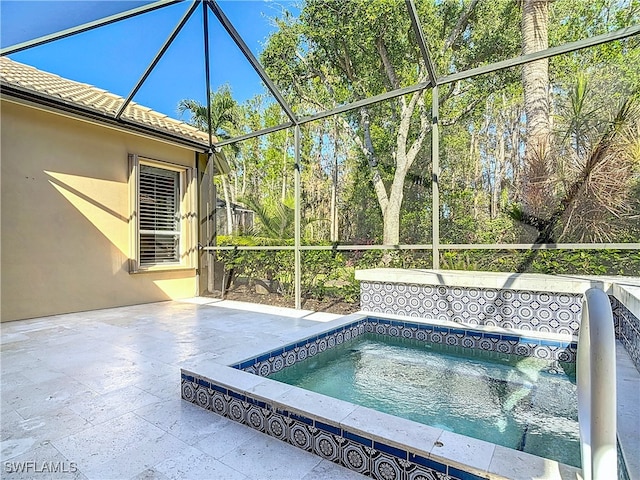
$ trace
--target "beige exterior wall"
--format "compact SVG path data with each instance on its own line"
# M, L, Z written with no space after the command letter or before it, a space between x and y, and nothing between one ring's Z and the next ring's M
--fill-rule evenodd
M196 269L128 274L130 239L129 217L128 154L194 167L194 151L188 149L3 100L1 106L1 315L3 321L188 297L197 294Z

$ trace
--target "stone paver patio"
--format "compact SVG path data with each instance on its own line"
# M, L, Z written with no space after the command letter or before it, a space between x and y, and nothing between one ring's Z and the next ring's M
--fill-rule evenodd
M360 475L244 426L216 415L180 399L180 367L195 367L202 362L222 363L259 347L286 343L290 336L338 317L334 315L199 298L186 301L174 301L70 314L6 323L1 326L1 478L156 479L350 479L365 478Z

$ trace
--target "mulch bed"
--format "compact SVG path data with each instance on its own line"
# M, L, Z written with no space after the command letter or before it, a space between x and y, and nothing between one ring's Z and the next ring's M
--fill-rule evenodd
M231 300L294 308L295 306L295 301L293 297L284 296L278 293L257 293L250 287L243 284L238 286L233 286L226 294L224 298L227 300ZM342 299L330 298L319 299L315 298L302 298L301 309L323 312L342 314L346 315L355 312L359 310L359 304L346 302ZM215 291L211 296L221 299L221 291Z

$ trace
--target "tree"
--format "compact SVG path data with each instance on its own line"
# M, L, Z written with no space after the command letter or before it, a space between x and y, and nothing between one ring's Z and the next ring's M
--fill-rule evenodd
M515 216L538 230L537 243L561 241L611 241L632 211L629 193L634 175L634 168L625 145L637 142L637 136L629 133L637 119L636 106L638 71L638 55L621 44L613 43L581 51L575 54L555 58L543 65L538 61L530 63L528 68L523 70L523 85L527 123L525 166L529 177L524 187L523 207ZM523 42L528 45L526 53L548 46L546 38L551 31L556 35L555 42L578 39L582 35L594 34L625 26L633 17L633 10L611 0L575 5L570 2L553 2L552 7L540 0L523 3ZM554 66L554 79L549 78L549 62ZM557 28L548 28L551 16ZM548 99L550 90L554 93L553 100Z
M203 105L195 100L184 99L179 102L178 111L181 115L188 111L191 116L188 123L204 131L208 131L210 126L212 133L220 138L225 139L231 138L241 127L241 118L238 104L233 98L230 87L223 84L216 92L210 92L210 118L208 119L207 105ZM233 223L232 204L235 197L231 192L228 175L222 175L221 180L225 204L227 235L233 235Z
M522 77L526 123L525 152L526 184L523 194L526 213L540 217L547 214L548 201L551 196L550 168L549 161L551 136L549 89L549 59L543 59L523 64ZM522 8L522 54L529 54L548 48L549 0L524 0Z
M323 110L410 84L428 81L428 72L416 47L404 5L390 0L371 2L367 0L307 0L303 6L298 20L287 14L276 21L280 29L269 38L261 58L268 72L299 110L311 105ZM399 244L400 212L404 196L405 180L431 132L429 93L420 91L371 107L362 107L348 116L337 116L338 120L366 160L369 176L383 219L382 243ZM474 8L478 2L474 0L465 7L446 42L446 49L454 49L461 40ZM443 103L454 91L449 89L442 98ZM386 176L383 167L390 164L390 176Z
M626 219L638 214L637 202L630 197L636 170L626 161L597 163L576 195L567 196L589 162L591 151L603 137L615 105L623 105L629 86L638 83L637 38L603 45L440 86L440 158L441 238L444 242L519 243L606 238L605 229L618 238L633 238L633 227ZM302 130L302 211L305 241L354 240L360 243L429 243L431 226L430 155L429 149L431 93L428 89L306 124ZM403 3L395 0L364 1L308 0L301 4L299 18L284 13L273 21L280 27L267 40L260 60L300 117L429 79ZM514 1L444 0L440 2L418 2L418 13L438 72L441 76L623 27L637 21L637 0L628 9L618 0L582 2L540 0ZM233 198L249 197L265 208L275 207L291 195L293 159L291 131L280 131L240 143L228 194ZM278 105L258 96L242 106L244 122L252 131L286 122ZM622 158L622 145L638 137L628 124L612 137L606 158ZM593 187L607 185L605 172L617 180L620 195L605 197ZM590 86L584 95L576 81L583 73Z
M256 233L263 237L282 241L293 236L294 222L295 218L294 216L293 199L289 198L270 206L263 205L248 197L245 202L255 213L260 223L259 227L255 229Z

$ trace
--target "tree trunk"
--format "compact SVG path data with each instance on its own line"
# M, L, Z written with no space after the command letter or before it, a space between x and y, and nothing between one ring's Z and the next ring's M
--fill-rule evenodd
M470 149L470 159L473 163L474 167L472 184L475 191L473 198L473 217L476 221L479 216L479 206L480 196L479 192L481 184L481 178L480 157L478 153L478 135L474 129L471 134Z
M364 132L364 144L360 144L369 164L374 188L383 217L383 245L395 245L399 244L400 211L403 198L404 180L431 130L429 122L429 117L425 110L423 92L415 92L407 103L404 98L400 98L401 108L400 122L396 136L395 162L396 166L392 183L388 192L380 175L377 164L377 160L371 136L369 115L366 108L361 108L361 119ZM420 127L420 132L417 138L409 145L409 132L411 125L411 120L416 109L419 109Z
M242 198L246 197L247 183L247 176L248 178L247 169L246 157L244 154L242 157L242 169L243 173L242 180L242 185L241 196Z
M400 213L403 197L403 190L405 174L400 173L398 168L396 172L392 186L391 186L386 207L383 212L384 227L383 232L383 245L399 245Z
M340 239L338 234L339 228L337 203L338 187L338 132L336 127L334 134L332 173L331 194L330 219L330 238L331 242L336 242Z
M236 173L237 169L234 169L233 178L233 183L230 183L230 194L232 203L237 203L237 193L239 190L239 182L238 177Z
M521 201L521 158L520 153L521 137L519 124L521 115L521 111L517 109L512 121L510 133L510 162L512 170L513 193L514 195L510 200L517 202Z
M504 173L504 167L506 155L505 152L505 139L503 133L498 131L497 146L495 157L494 177L493 179L491 195L490 214L491 219L494 219L498 217L500 206L500 197L502 190L502 185Z
M522 74L526 120L525 163L524 207L527 212L539 217L545 215L551 196L549 156L551 131L550 118L548 59L544 59L524 64ZM522 22L523 54L531 53L548 48L548 30L549 0L524 0Z

